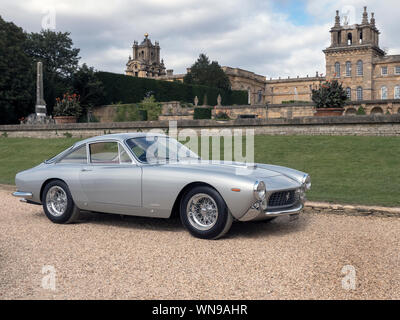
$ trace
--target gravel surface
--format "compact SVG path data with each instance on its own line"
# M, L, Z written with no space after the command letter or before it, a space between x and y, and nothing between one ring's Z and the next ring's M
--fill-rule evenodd
M223 299L400 299L400 218L344 216L311 213L303 214L296 222L290 222L286 216L269 223L235 223L226 238L216 241L199 240L190 236L183 228L177 219L167 220L92 214L80 223L72 225L57 225L50 222L45 216L41 207L21 203L10 195L10 191L0 191L0 299ZM42 267L51 265L55 268L55 291L42 288ZM342 285L343 277L342 268L348 265L353 266L356 273L355 290L345 290Z

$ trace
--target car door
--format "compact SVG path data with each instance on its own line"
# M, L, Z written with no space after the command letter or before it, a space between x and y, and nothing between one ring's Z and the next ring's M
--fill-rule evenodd
M141 183L142 175L142 168L136 164L122 144L116 141L109 140L90 143L87 144L88 160L88 164L81 169L80 176L80 182L83 190L88 200L86 208L93 211L127 214L135 214L135 210L140 209L142 205Z

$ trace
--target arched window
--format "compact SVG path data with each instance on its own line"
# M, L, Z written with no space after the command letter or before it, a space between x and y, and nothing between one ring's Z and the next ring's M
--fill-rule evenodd
M361 60L360 59L357 63L357 76L363 76L363 61Z
M349 77L351 76L351 70L352 72L351 63L350 61L347 61L346 64L346 76Z
M362 99L363 101L363 91L362 87L358 87L357 90L357 100L361 101Z
M335 64L335 76L336 78L340 78L340 64L341 63L337 62Z
M383 114L383 109L380 107L375 107L371 110L371 114Z
M381 89L381 98L382 100L386 100L388 97L388 91L386 86L383 86Z
M347 97L350 101L351 99L351 89L349 86L347 89L346 87L346 91Z
M258 92L258 103L261 103L262 101L262 92L260 89Z
M394 99L400 99L400 86L395 86L394 91Z
M352 45L352 33L348 33L347 39L348 45Z

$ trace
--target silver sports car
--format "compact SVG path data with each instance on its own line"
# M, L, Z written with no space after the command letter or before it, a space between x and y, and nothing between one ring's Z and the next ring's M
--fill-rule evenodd
M303 208L306 191L312 187L309 175L299 171L279 166L262 164L227 163L201 160L201 158L176 140L164 135L139 133L113 134L91 138L77 143L56 156L31 169L16 174L17 192L12 194L17 197L21 197L23 202L42 205L46 215L53 223L70 223L78 219L80 211L87 211L159 218L169 218L174 213L179 213L182 222L192 235L206 239L215 239L224 235L230 228L233 221L271 220L278 216L289 215L297 216Z

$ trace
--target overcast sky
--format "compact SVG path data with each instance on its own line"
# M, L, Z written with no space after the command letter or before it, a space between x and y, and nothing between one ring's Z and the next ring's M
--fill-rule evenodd
M28 32L38 32L43 26L55 27L56 31L69 31L76 47L80 48L81 63L85 62L98 70L123 73L134 40L142 41L144 33L148 32L152 41L158 40L167 69L174 69L174 73L183 73L197 58L200 53L205 53L213 60L218 61L221 65L241 68L269 77L278 77L315 75L316 70L325 74L324 56L322 50L330 44L330 30L334 23L335 10L350 12L350 23L360 23L364 4L368 6L368 13L375 12L377 26L381 32L380 44L382 48L388 48L390 54L400 54L400 41L398 35L400 28L400 8L398 0L335 0L285 0L279 1L265 0L91 0L0 0L0 14L4 20L13 22Z

